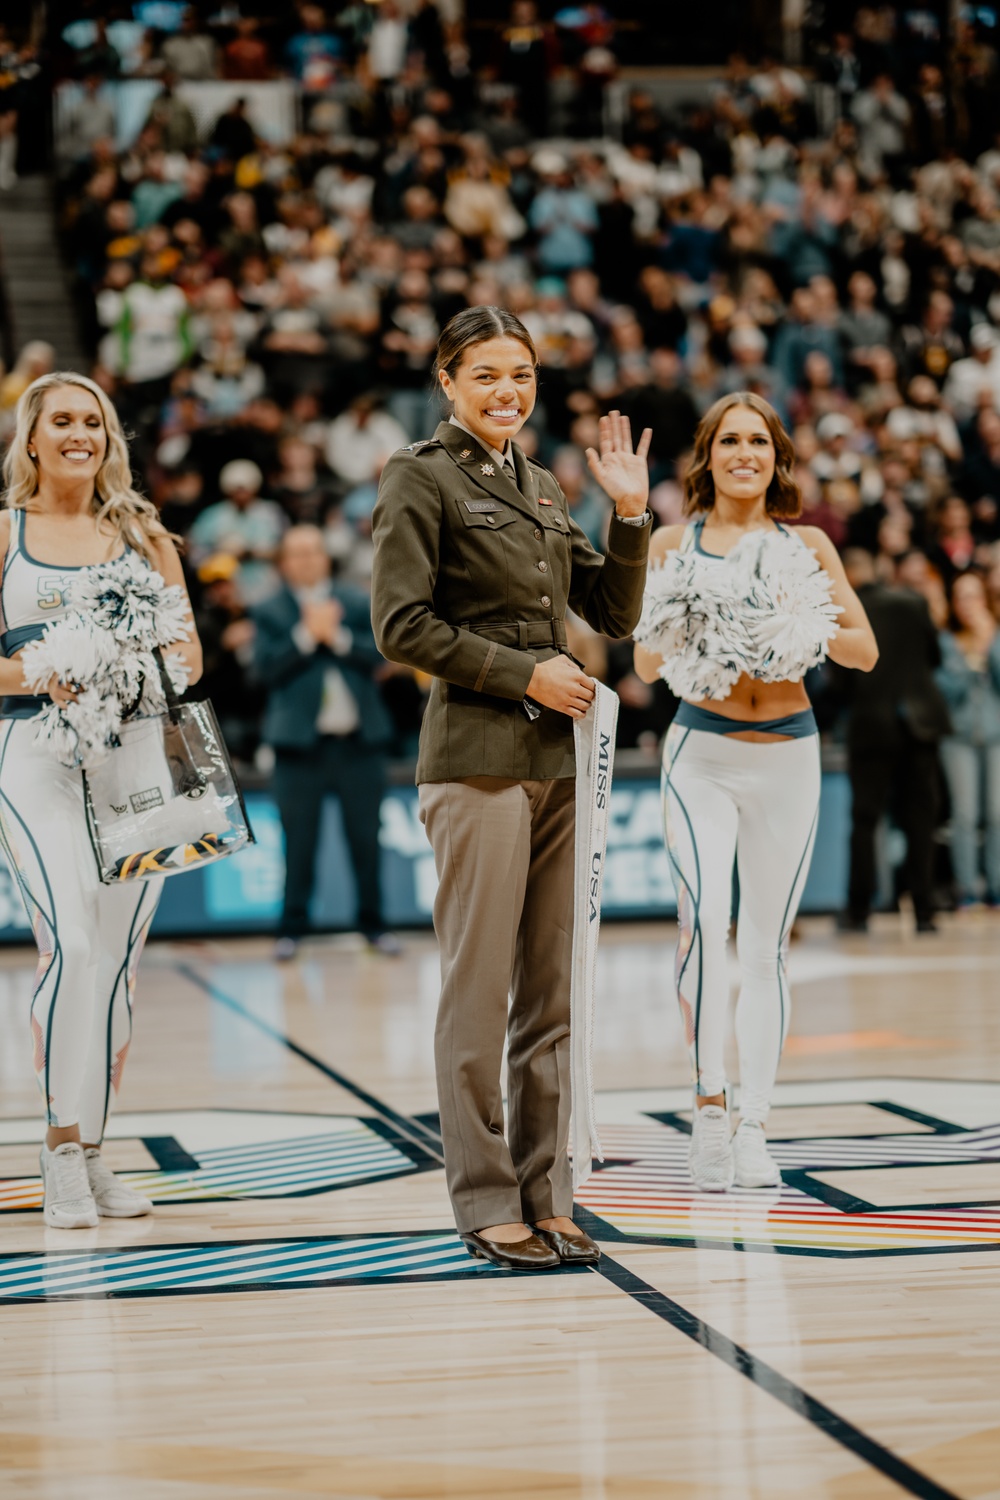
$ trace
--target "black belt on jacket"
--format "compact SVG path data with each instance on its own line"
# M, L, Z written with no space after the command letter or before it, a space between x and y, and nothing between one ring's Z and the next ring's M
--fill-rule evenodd
M524 650L535 647L553 646L558 649L567 646L566 621L561 620L505 622L494 624L465 623L462 628L488 639L499 645L511 646Z

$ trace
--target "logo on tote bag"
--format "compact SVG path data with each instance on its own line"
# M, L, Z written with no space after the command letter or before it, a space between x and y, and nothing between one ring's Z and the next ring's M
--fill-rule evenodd
M164 805L164 799L161 791L157 786L131 795L130 800L134 814L138 814Z

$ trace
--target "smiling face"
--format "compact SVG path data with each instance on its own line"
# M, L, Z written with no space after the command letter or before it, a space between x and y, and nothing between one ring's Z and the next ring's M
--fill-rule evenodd
M107 453L107 435L100 407L95 396L83 387L64 385L49 390L46 394L28 444L29 450L35 460L39 476L58 483L79 483L81 479L95 480Z
M531 353L520 340L509 336L499 336L468 346L452 376L444 369L439 374L444 394L454 403L454 416L485 445L502 451L507 440L515 436L531 413L535 404L537 381Z
M724 413L711 444L709 467L717 495L736 500L755 501L767 492L774 476L776 459L775 446L766 422L762 416L748 407L734 406Z

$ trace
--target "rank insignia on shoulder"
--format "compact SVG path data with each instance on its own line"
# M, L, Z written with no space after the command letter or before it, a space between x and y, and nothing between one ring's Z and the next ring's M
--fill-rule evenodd
M472 455L472 449L464 449L460 455L460 459L464 461L469 459Z
M545 506L552 506L553 501L539 496L537 504Z
M435 439L426 439L424 440L419 440L411 444L404 446L400 451L413 453L417 453L429 447L440 447L439 441Z
M483 463L481 466L481 473L485 476L490 477L494 477L495 473L495 469L493 465L489 463Z

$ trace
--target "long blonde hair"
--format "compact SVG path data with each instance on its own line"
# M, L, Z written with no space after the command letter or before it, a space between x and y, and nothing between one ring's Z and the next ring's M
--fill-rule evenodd
M107 441L105 458L95 478L94 514L99 526L107 519L124 542L152 563L156 561L156 542L170 536L160 521L156 506L133 488L128 449L117 413L104 392L94 381L78 373L57 371L39 377L26 388L17 403L15 431L3 463L4 503L9 509L23 509L38 490L38 471L28 449L46 394L57 387L77 386L91 393L97 401L102 415Z

